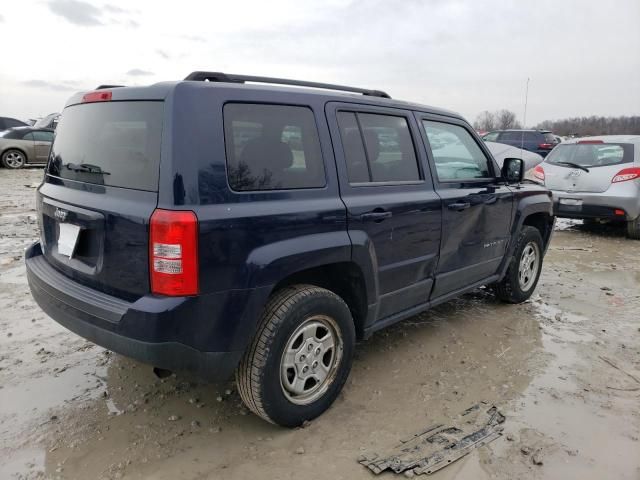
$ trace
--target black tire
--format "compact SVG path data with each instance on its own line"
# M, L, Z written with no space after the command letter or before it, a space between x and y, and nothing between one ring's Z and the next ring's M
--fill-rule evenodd
M343 300L331 291L311 285L293 285L276 292L270 299L265 308L255 336L236 371L236 381L239 393L246 406L257 415L272 423L287 427L295 427L318 416L330 407L339 394L350 372L355 344L355 328L349 308ZM281 366L287 346L291 344L294 334L315 318L331 319L336 338L341 337L336 343L333 355L337 355L332 373L317 391L320 396L306 404L297 404L289 398L281 377Z
M543 259L542 255L543 249L543 245L542 238L538 229L530 226L524 226L521 231L518 238L515 249L514 254L510 260L509 266L505 276L502 280L494 285L494 291L498 299L506 303L510 303L514 304L521 303L530 298L537 285L542 268ZM537 266L535 274L531 275L531 279L526 283L524 288L519 279L520 269L520 265L524 252L533 243L537 248Z
M21 151L16 149L9 149L2 154L1 161L2 164L5 168L16 169L22 168L26 163L26 158L25 154Z
M627 234L628 238L633 239L640 240L640 216L634 220L630 221L627 222Z

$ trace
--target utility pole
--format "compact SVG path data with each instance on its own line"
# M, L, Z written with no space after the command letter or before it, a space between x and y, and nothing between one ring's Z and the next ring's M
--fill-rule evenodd
M528 97L529 83L530 79L531 78L527 77L526 86L525 98L524 107L523 126L523 128L526 128L527 105L528 101Z
M530 79L531 78L527 77L526 86L525 96L524 107L523 123L522 127L523 129L521 133L521 147L519 148L523 149L524 143L524 130L526 127L526 117L527 111L528 95L529 83Z

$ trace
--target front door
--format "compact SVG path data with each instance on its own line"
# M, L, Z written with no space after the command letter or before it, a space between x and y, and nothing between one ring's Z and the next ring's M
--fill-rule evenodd
M483 144L471 132L468 126L463 122L432 115L419 117L426 141L437 192L442 200L443 211L442 242L432 299L438 298L487 279L496 273L508 246L512 216L513 193L510 188L500 182L497 166Z
M405 310L427 302L433 283L440 241L441 201L433 189L424 150L417 147L420 133L415 119L409 111L348 104L330 103L327 108L339 175L341 196L348 213L348 230L355 254L365 252L375 271L377 303L372 319L379 321ZM368 299L371 305L376 299Z

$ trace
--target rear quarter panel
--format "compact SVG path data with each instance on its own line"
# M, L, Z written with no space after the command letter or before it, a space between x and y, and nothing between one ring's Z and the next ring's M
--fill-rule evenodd
M339 195L334 157L324 112L323 96L299 95L288 92L258 91L239 88L224 88L202 82L189 82L177 85L167 102L172 114L167 129L170 133L169 156L161 167L159 208L182 208L195 211L200 223L200 287L202 294L231 289L252 289L274 285L287 276L314 266L351 260L351 246L346 230L346 211ZM243 192L232 191L227 182L223 118L223 105L233 102L270 103L310 107L314 114L324 160L326 185L321 188Z

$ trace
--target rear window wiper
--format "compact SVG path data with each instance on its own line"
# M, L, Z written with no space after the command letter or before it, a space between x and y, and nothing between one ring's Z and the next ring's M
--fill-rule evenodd
M72 170L76 172L95 173L95 174L110 175L110 172L103 171L100 166L84 163L80 164L68 163L66 166L67 169Z
M561 162L555 162L555 164L562 165L566 165L575 168L580 169L588 173L589 171L589 169L581 165L571 162L559 161Z

